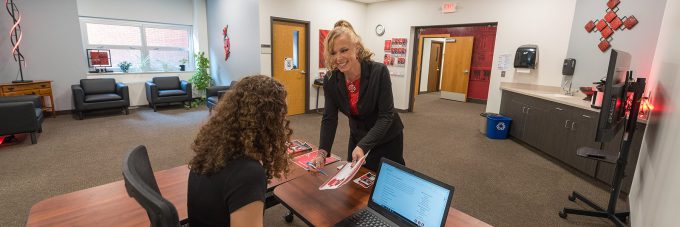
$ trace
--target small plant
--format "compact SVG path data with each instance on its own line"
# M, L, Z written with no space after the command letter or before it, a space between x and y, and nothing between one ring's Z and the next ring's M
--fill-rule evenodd
M188 59L184 58L185 59L182 59L178 62L180 63L179 68L180 66L180 71L185 71L186 69L186 64L188 63Z
M122 72L127 73L129 70L132 64L133 63L131 63L127 61L123 61L119 63L118 66Z

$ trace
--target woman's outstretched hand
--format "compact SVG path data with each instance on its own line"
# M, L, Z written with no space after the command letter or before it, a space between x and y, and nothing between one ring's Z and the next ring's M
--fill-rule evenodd
M356 162L362 158L365 154L363 150L363 149L358 146L353 150L352 155L352 168L356 163ZM360 165L362 164L361 162Z

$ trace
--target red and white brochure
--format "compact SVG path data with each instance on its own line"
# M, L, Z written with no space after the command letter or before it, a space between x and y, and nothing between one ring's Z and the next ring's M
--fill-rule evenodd
M351 164L345 164L341 170L334 176L329 179L319 187L319 190L337 189L341 187L350 181L354 177L361 167L365 162L365 158L370 154L370 151L367 153L352 166Z

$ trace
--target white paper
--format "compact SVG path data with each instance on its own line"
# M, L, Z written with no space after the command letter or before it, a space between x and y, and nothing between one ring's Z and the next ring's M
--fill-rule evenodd
M510 60L512 59L512 55L510 54L500 54L499 56L498 54L497 68L498 70L503 71L507 71L510 67Z
M369 155L370 151L367 153L352 166L350 163L344 165L342 169L334 176L330 178L319 187L319 190L336 189L341 187L347 183L353 178L364 163L365 162L365 158Z
M516 72L521 73L527 73L527 74L531 72L531 70L526 68L516 68Z

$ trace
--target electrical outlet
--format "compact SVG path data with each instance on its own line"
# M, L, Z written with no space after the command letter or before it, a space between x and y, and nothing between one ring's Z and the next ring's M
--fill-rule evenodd
M505 75L506 71L502 71L501 73L501 77L505 77Z

